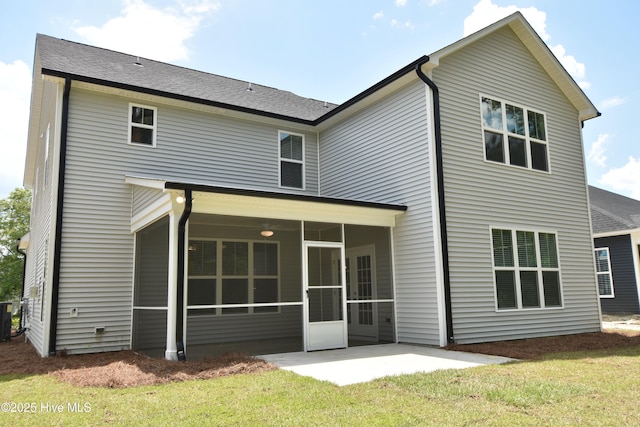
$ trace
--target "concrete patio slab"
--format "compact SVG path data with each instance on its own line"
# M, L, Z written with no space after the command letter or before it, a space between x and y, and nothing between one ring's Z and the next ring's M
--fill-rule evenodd
M368 346L352 347L347 349L331 350L311 352L300 352L264 355L259 357L283 369L320 380L331 382L339 386L365 382L381 377L447 369L460 369L491 364L499 364L516 360L510 358L453 351L421 346L402 344L385 344Z

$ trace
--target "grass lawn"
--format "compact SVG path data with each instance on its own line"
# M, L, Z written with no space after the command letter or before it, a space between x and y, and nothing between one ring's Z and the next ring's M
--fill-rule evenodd
M1 375L0 402L12 402L9 409L34 411L30 413L6 413L7 405L3 404L0 425L24 426L45 425L272 425L486 425L636 425L640 419L640 346L609 350L554 354L539 360L458 370L386 378L369 383L340 387L280 370L257 374L243 374L207 380L178 382L161 385L115 389L73 386L46 375L21 376Z

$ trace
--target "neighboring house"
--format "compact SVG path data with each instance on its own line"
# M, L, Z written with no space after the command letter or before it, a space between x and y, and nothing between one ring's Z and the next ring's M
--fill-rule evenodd
M518 12L427 57L422 57L339 106L284 91L45 36L37 36L25 183L34 193L26 278L27 337L42 355L133 349L161 349L168 359L178 359L201 344L217 351L238 349L258 353L338 348L361 343L398 342L443 346L450 342L468 343L600 331L600 319L591 240L581 124L599 113L523 17Z
M603 314L640 314L639 300L640 288L640 201L595 187L589 186L592 225L594 241L597 281L599 289L601 309Z

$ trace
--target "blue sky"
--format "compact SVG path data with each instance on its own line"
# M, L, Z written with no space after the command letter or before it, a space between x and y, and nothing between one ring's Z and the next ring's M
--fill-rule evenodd
M589 183L640 200L640 138L629 124L639 120L634 114L640 114L640 24L640 2L635 0L594 1L590 0L298 0L267 1L233 0L22 0L2 2L0 13L0 199L22 184L35 37L38 33L108 48L183 66L291 91L302 96L338 103L343 102L421 56L435 51L517 10L521 11L603 115L584 124L583 139Z

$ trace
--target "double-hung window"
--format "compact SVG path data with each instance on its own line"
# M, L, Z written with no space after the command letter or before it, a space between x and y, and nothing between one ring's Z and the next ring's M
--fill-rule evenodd
M614 298L614 292L612 275L609 249L605 247L606 248L596 248L595 251L596 273L599 292L600 297L605 297Z
M496 304L498 310L561 307L562 303L560 276L556 235L553 233L495 228L491 230Z
M133 103L129 105L129 143L138 145L155 146L156 144L156 124L157 108L134 104Z
M304 189L304 137L303 135L280 131L279 136L280 179L280 186L300 189Z
M233 314L278 312L278 306L253 306L253 304L277 303L279 298L278 242L219 240L194 240L189 241L187 305L191 308L191 314Z
M548 147L546 127L546 119L544 114L505 102L485 97L481 97L482 124L485 153L485 159L489 161L503 163L515 166L542 171L549 171Z

